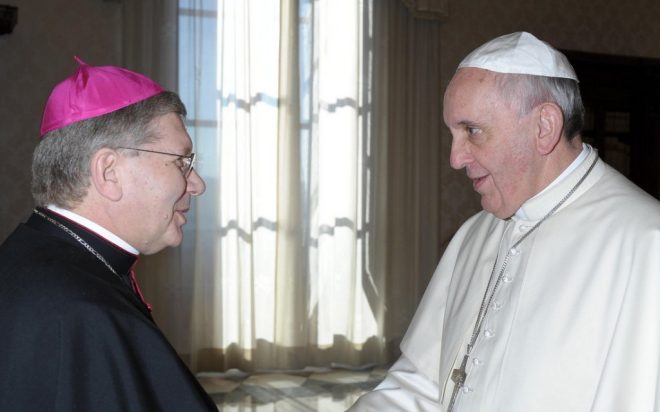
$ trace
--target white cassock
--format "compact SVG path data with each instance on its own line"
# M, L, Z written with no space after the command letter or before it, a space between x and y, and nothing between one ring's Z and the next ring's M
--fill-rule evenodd
M401 345L402 355L376 389L360 398L350 411L445 411L454 388L450 377L465 353L494 263L498 259L495 277L507 252L512 252L500 285L493 298L467 365L467 378L457 397L454 411L523 412L605 411L620 412L660 411L660 203L600 160L569 199L512 251L512 246L556 205L584 175L597 157L596 151L586 145L587 158L558 183L526 202L516 216L504 221L483 211L469 219L455 235L440 262Z

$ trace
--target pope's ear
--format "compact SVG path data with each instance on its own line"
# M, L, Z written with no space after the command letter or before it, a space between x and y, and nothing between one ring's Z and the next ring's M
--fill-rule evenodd
M90 166L91 182L97 193L101 196L109 200L114 201L121 199L122 191L120 176L118 168L119 164L119 155L115 150L108 148L102 148L95 153L92 157Z
M558 105L551 103L544 103L538 107L539 111L538 124L537 149L540 155L547 155L551 153L560 141L562 134L564 121L562 112Z

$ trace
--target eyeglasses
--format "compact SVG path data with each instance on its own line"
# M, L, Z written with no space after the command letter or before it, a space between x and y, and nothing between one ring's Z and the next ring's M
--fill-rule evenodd
M173 156L177 157L176 164L185 178L189 176L193 168L194 164L195 156L195 152L188 155L183 155L165 152L143 149L127 147L117 147L121 149L133 150L143 152L153 153L166 155Z

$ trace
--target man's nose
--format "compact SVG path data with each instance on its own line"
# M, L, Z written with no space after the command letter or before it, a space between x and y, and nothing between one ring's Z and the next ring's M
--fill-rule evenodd
M453 169L459 170L465 167L469 163L471 159L471 155L468 148L466 143L459 139L453 139L452 142L450 156L450 164Z
M198 196L204 193L206 186L204 181L194 168L193 168L187 178L187 191L193 195Z

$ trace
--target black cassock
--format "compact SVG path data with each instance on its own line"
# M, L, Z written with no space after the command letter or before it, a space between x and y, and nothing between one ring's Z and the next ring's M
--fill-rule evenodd
M35 213L25 224L20 225L0 247L0 411L217 411L216 407L153 321L149 312L131 288L128 274L136 259L134 255L120 249L71 221L44 209L40 211L68 227L101 254L119 275L114 274L76 239L62 229Z

